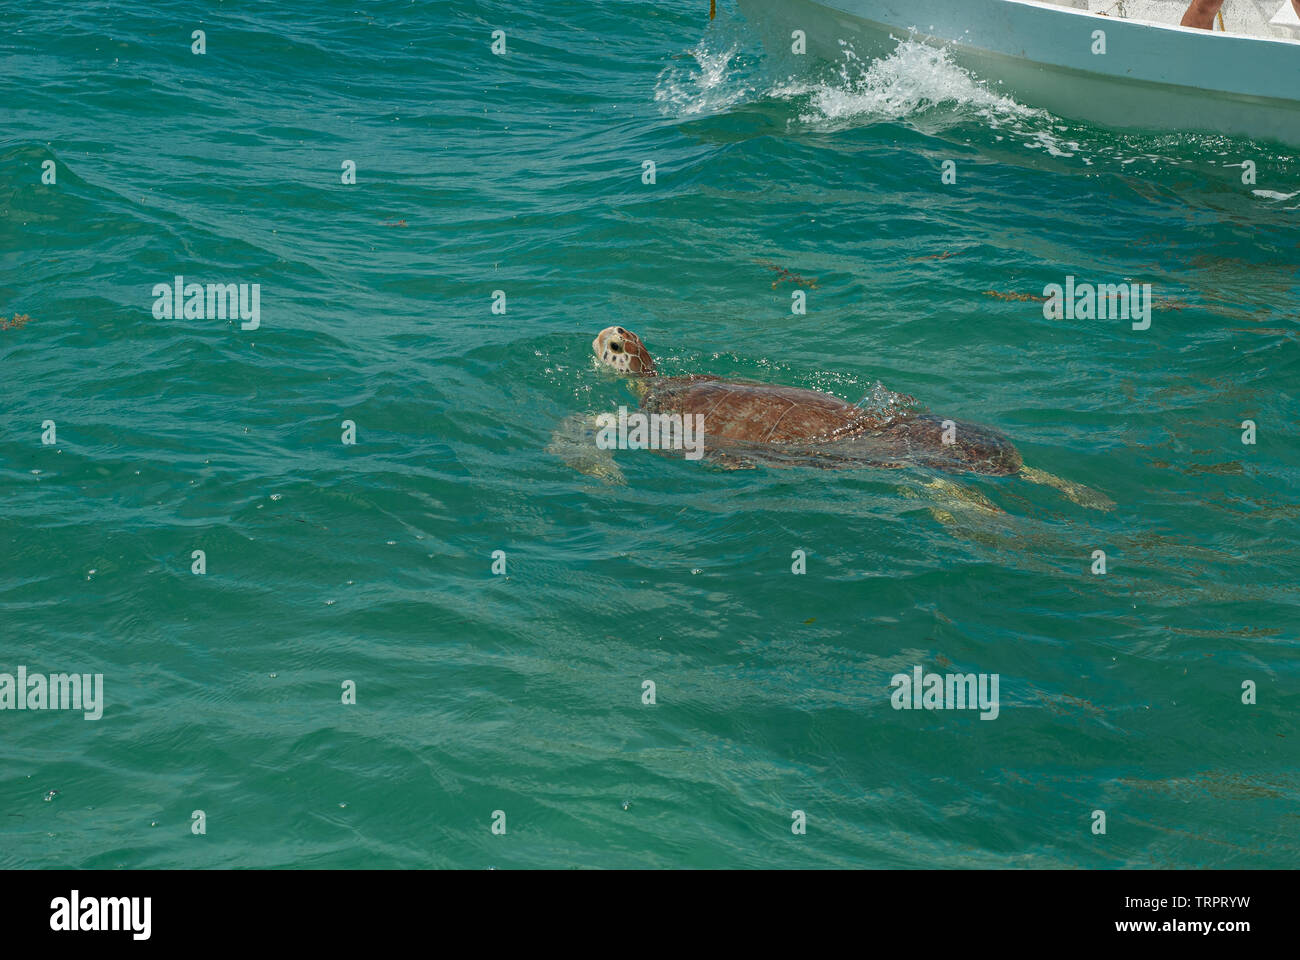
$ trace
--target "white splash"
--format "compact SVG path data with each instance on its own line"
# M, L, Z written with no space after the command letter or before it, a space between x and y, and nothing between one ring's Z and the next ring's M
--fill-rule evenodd
M888 389L881 381L876 380L869 392L858 401L855 406L884 420L890 420L904 412L915 408L917 404L915 398L908 395L900 394Z
M808 97L807 107L798 119L818 127L913 118L939 107L954 108L963 120L975 115L988 119L999 117L1044 117L1048 114L1022 105L989 89L952 61L947 50L907 38L887 57L869 62L861 60L849 45L843 44L844 59L837 67L836 76L828 81L790 80L774 89L771 95L786 99Z
M954 63L946 50L911 39L903 39L889 56L869 63L858 57L849 44L842 42L843 60L828 74L817 77L791 77L776 83L762 76L737 42L723 49L712 49L719 39L707 36L658 76L654 96L663 114L679 118L721 113L738 104L763 99L789 101L798 112L792 122L823 129L919 118L938 112L943 125L977 119L996 127L999 120L1051 117L1046 112L1026 107L992 90Z
M740 76L740 71L731 69L741 47L733 45L724 50L710 50L708 44L710 38L705 38L688 51L692 61L686 62L684 57L662 71L657 79L654 98L664 113L680 118L721 112L751 97L755 92L754 88Z
M948 49L910 38L900 39L890 55L869 62L859 57L848 42L841 40L842 60L836 64L813 67L813 73L777 81L763 75L762 62L748 55L744 43L710 35L689 51L691 63L667 68L659 76L654 97L664 115L681 119L726 112L739 105L776 101L786 103L787 128L829 132L881 123L904 123L929 136L976 125L992 133L993 141L1006 147L1065 159L1084 167L1113 163L1139 174L1166 171L1172 166L1195 168L1199 160L1183 154L1192 147L1204 153L1241 150L1239 141L1217 135L1186 131L1167 133L1102 130L1058 118L1048 111L1024 105L955 63ZM1278 205L1294 201L1300 194L1255 190L1258 201ZM708 47L728 43L726 50Z

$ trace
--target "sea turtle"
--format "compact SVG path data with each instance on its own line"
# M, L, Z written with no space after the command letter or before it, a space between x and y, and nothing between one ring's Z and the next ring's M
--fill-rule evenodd
M1006 437L990 428L914 411L912 398L890 394L890 402L868 409L816 390L697 374L674 377L661 376L651 355L636 334L618 325L603 329L591 344L599 366L629 378L643 413L686 418L698 415L703 429L702 455L711 463L729 469L751 468L762 462L778 466L806 465L827 468L920 466L950 473L965 472L997 476L1018 475L1030 481L1050 485L1079 504L1106 510L1115 505L1104 496L1087 488L1025 466L1018 451ZM592 434L599 418L586 415L572 418L555 434L550 449L580 471L615 483L624 480L609 450L594 442ZM964 492L951 482L938 480L930 484L947 495L996 510L981 496Z

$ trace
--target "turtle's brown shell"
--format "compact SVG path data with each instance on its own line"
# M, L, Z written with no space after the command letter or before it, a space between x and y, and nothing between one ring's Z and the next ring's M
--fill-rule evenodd
M705 451L714 453L742 447L746 456L761 455L763 449L799 448L807 452L812 464L823 458L825 466L846 466L855 460L895 466L907 461L944 470L962 470L999 475L1016 473L1022 465L1020 456L1008 439L989 428L955 421L955 443L943 443L945 418L905 412L894 416L880 416L826 393L808 389L706 376L648 378L641 406L645 413L703 415Z
M793 443L824 442L850 435L870 426L873 422L863 410L836 397L813 390L704 376L651 379L642 407L647 412L690 415L703 414L706 437L742 443Z

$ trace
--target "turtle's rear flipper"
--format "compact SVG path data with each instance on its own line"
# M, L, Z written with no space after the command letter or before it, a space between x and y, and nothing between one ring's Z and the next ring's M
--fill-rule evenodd
M1027 481L1050 486L1060 491L1066 498L1075 503L1088 508L1106 511L1111 510L1117 505L1105 495L1086 486L1069 481L1030 467L1021 467L1020 476Z
M597 415L592 413L570 415L556 427L547 448L548 452L558 457L570 467L587 476L593 477L606 483L622 485L626 482L623 474L614 459L613 450L600 448L596 443Z
M937 505L928 508L931 514L941 523L952 524L957 520L952 510L956 510L964 515L983 516L988 517L1001 515L1006 512L993 503L978 490L964 486L945 478L936 477L922 482L922 486L930 491ZM917 499L921 496L915 489L899 486L898 492L911 499Z
M927 508L934 519L950 529L951 534L989 545L997 543L992 523L994 518L1005 515L1004 511L993 503L978 490L941 477L920 481L935 502ZM897 491L911 499L920 499L923 495L913 488L900 486Z
M936 498L946 502L950 506L971 510L977 514L998 515L1006 513L1002 509L993 503L977 489L959 484L947 478L936 477L923 484L936 494Z

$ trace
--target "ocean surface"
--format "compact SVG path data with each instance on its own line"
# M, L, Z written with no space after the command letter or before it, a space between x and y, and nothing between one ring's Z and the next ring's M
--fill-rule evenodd
M777 66L733 4L619 2L37 2L0 9L0 672L103 674L103 712L0 710L0 868L1294 867L1300 859L1299 357L1300 157L1278 144L1092 128L1019 102L910 39L885 60ZM1116 506L1098 511L1025 479L898 470L724 469L642 451L618 451L622 485L578 473L550 450L568 416L636 404L627 385L594 369L591 338L614 323L638 332L667 375L703 372L819 389L856 403L885 389L912 395L929 411L1004 431L1033 467L1103 493ZM914 671L998 675L1000 712L894 709L892 678ZM1150 329L1120 319L1044 318L1045 284L1151 283ZM187 282L260 285L258 324L154 308L177 275Z

